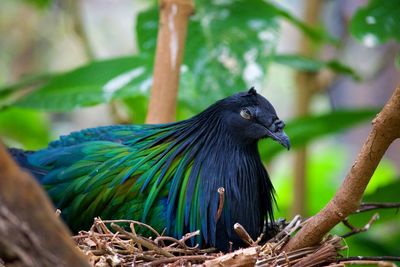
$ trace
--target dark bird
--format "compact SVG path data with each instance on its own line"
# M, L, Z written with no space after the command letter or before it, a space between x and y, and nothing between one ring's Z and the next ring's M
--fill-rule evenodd
M247 92L238 93L217 102L196 116L183 121L157 125L122 125L93 128L72 133L50 143L47 148L37 151L10 150L20 166L32 173L47 191L55 206L61 210L61 216L73 232L91 227L94 217L99 216L104 219L130 219L142 221L161 231L166 227L167 233L178 238L188 232L199 230L201 234L196 241L226 251L231 240L234 248L243 245L232 227L236 222L241 223L253 239L257 238L264 228L264 219L273 221L274 190L268 175L260 158L257 145L258 141L263 138L271 138L289 149L289 139L283 130L284 124L278 117L273 106L252 88ZM217 212L220 202L217 190L221 187L225 189L223 210L218 219Z

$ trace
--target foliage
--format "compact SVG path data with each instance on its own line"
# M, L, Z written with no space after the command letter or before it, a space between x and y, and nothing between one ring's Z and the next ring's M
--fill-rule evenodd
M400 42L400 31L398 25L398 19L400 16L400 6L398 1L388 1L370 0L368 4L358 10L352 18L350 26L350 30L354 37L355 37L366 45L371 46L382 44L391 39L394 39Z
M0 136L11 142L13 142L14 146L22 146L28 149L36 149L40 148L44 146L48 143L49 139L49 124L45 116L37 111L24 109L11 108L7 110L0 113Z

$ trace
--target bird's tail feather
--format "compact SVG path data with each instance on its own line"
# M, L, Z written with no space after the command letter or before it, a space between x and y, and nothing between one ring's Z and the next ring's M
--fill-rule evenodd
M40 180L40 178L44 176L47 172L40 168L36 167L29 163L28 156L31 154L35 153L35 151L26 151L21 149L13 148L9 148L8 151L21 168L30 173L37 179Z

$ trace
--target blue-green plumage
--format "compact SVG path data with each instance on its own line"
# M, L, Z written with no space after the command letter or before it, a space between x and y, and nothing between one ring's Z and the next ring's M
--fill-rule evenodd
M258 140L265 137L271 137L285 146L289 146L287 137L283 131L284 124L277 117L272 105L252 89L248 92L236 94L217 102L201 113L185 121L160 125L124 125L92 128L73 133L49 144L48 148L34 152L24 152L12 149L10 150L22 167L32 172L47 191L57 208L61 210L62 217L73 231L89 228L95 216L99 216L105 219L128 219L141 220L160 230L166 228L169 234L179 237L187 232L199 229L201 233L198 241L226 250L231 240L238 247L241 243L233 230L234 223L240 222L254 239L263 231L264 219L273 219L273 188L266 171L260 159L257 147ZM217 190L220 186L225 188L225 198L222 215L217 222L216 216L219 203L219 195Z

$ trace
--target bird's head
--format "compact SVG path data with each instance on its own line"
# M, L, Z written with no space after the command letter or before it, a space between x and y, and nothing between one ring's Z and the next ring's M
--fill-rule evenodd
M284 122L279 119L274 108L270 102L262 96L256 92L255 88L251 88L248 92L241 92L224 99L219 102L223 107L222 117L229 131L237 138L241 139L246 142L251 141L256 141L263 138L271 138L279 143L289 150L290 146L290 142L288 137L283 130L285 126Z

